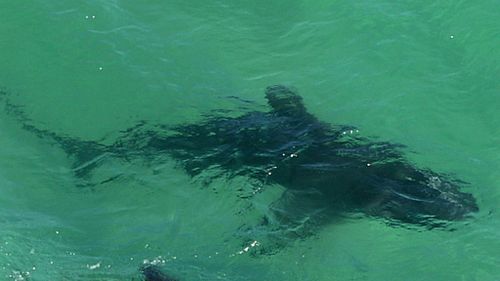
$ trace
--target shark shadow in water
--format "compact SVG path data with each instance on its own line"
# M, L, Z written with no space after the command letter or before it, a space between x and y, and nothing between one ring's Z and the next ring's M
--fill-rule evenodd
M371 140L358 135L355 127L328 124L320 121L306 110L301 97L295 90L281 85L267 87L265 94L271 110L249 112L238 117L208 116L198 123L173 126L153 125L143 122L121 132L120 136L111 144L76 139L36 127L21 109L11 103L4 92L0 93L8 112L20 121L25 129L56 143L74 160L75 175L80 178L89 177L105 155L122 159L137 157L153 159L164 154L176 159L190 176L195 177L208 170L220 172L212 177L224 176L229 177L244 176L265 185L276 184L283 186L286 190L282 198L272 205L274 215L273 220L284 226L291 228L302 226L323 224L333 216L344 213L361 213L370 216L383 218L390 222L406 225L418 225L430 228L443 226L452 221L465 219L478 210L475 198L470 194L459 190L464 183L450 176L437 173L429 169L417 167L406 160L399 144ZM264 218L263 225L269 220Z

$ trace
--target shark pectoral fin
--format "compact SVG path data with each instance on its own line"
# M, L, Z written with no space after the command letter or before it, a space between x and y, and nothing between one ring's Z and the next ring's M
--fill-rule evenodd
M323 194L314 189L304 190L299 191L295 190L286 190L279 199L270 205L270 221L276 224L286 232L287 232L298 237L307 237L319 226L324 224L325 220L329 220L330 215L329 214L332 209Z

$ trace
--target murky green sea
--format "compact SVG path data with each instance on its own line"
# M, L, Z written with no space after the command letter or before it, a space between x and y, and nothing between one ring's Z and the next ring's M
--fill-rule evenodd
M416 165L451 174L469 183L462 189L476 196L480 210L471 220L454 223L454 231L413 229L392 226L373 218L348 219L321 227L314 236L293 240L273 254L255 255L252 246L263 247L262 233L246 233L258 242L247 244L238 231L255 223L284 189L272 185L254 197L242 199L235 192L245 181L216 180L207 187L181 170L174 160L167 159L155 167L138 161L125 162L108 159L91 177L105 178L121 173L121 179L88 188L80 188L71 170L71 161L58 146L22 129L17 119L0 109L0 280L140 280L139 267L144 263L155 263L180 280L308 280L315 281L338 280L500 280L500 2L496 0L375 1L225 0L162 1L78 0L69 1L31 0L2 1L0 5L0 87L29 117L37 127L84 140L112 140L116 133L142 120L169 125L194 122L213 109L239 110L243 102L228 95L256 102L255 110L265 110L264 87L275 84L293 85L299 90L310 112L327 123L356 125L362 134L407 145L408 158Z

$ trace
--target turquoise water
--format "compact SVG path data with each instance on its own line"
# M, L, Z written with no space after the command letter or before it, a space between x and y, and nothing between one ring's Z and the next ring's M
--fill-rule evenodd
M408 157L418 165L454 175L470 184L463 189L476 197L481 211L471 220L455 224L456 231L433 230L421 231L387 226L383 221L366 218L327 225L311 238L293 241L274 255L252 256L237 231L257 221L284 189L273 186L251 199L240 199L234 190L246 180L215 181L208 187L189 177L171 159L153 168L138 161L124 162L107 159L93 177L97 179L123 173L122 179L89 188L79 188L68 158L60 148L21 129L18 122L2 110L0 114L0 280L138 280L138 267L145 262L159 263L166 271L185 280L500 280L500 114L500 47L499 1L259 1L146 1L30 1L0 2L0 87L9 93L10 101L21 106L36 126L80 139L112 140L116 133L143 120L166 124L194 122L213 109L238 109L242 104L228 95L256 102L255 110L265 110L264 87L281 82L298 88L309 110L325 122L356 125L362 134L407 145ZM248 234L261 244L259 233Z

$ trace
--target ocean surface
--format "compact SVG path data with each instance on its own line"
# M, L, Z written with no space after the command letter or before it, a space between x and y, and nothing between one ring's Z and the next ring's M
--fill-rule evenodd
M72 160L54 143L30 133L0 105L0 280L140 280L139 266L152 263L182 281L215 280L323 281L338 280L433 280L500 281L500 4L499 0L469 1L434 0L328 1L276 0L209 1L30 0L2 1L0 5L0 86L12 104L18 105L36 127L83 140L112 141L118 132L143 121L168 125L197 122L212 110L267 110L264 88L275 83L296 86L310 112L326 123L355 125L363 135L406 145L405 153L415 165L455 176L465 182L463 190L476 196L480 211L469 220L453 223L453 230L395 227L372 217L349 219L323 226L311 237L289 241L286 246L271 254L255 254L258 247L266 247L265 230L249 228L268 212L268 206L283 193L283 188L271 185L254 197L240 198L235 191L247 182L243 179L228 181L221 179L206 185L188 176L172 158L152 167L140 161L117 161L109 158L93 173L91 181L122 175L118 180L82 188L71 169Z

